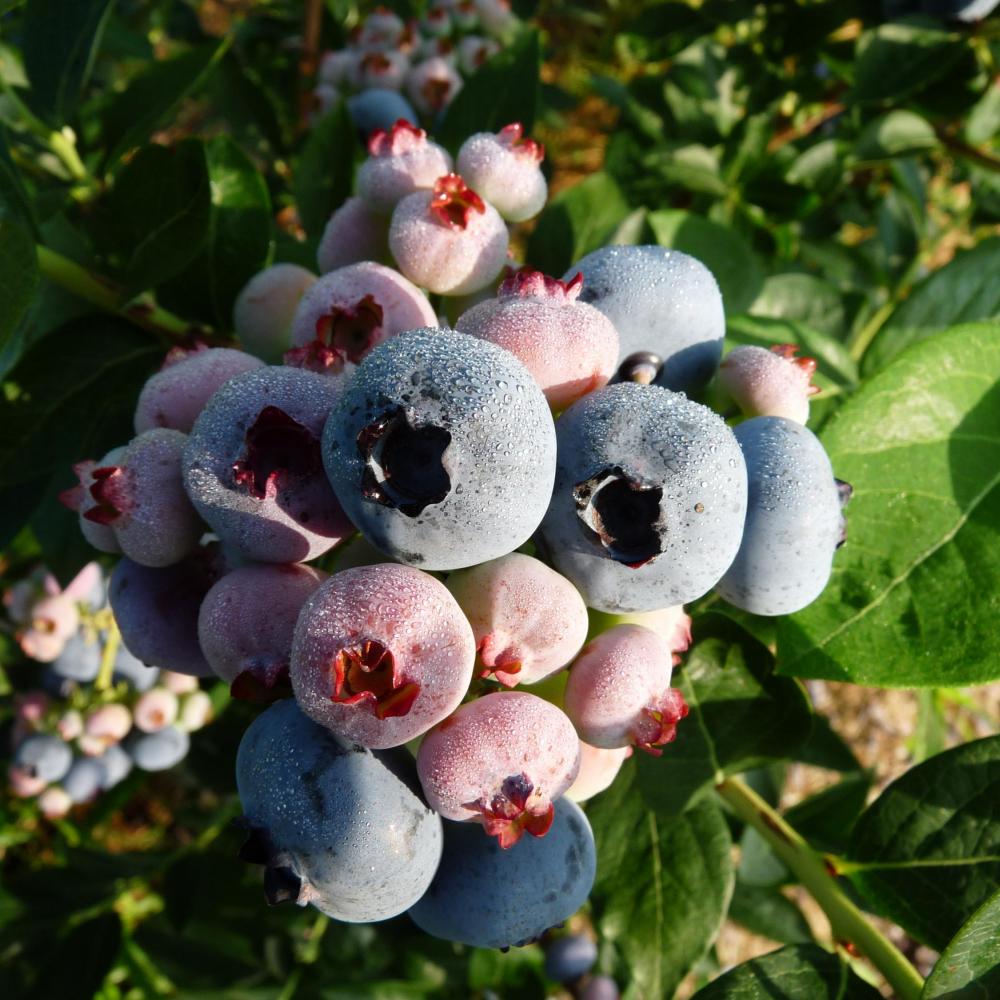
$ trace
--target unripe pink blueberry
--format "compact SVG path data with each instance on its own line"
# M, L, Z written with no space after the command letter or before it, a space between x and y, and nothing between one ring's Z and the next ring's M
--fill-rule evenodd
M32 605L29 619L25 627L16 631L16 638L25 655L40 662L52 662L58 657L69 638L76 633L80 622L78 609L75 601L63 593L42 597Z
M528 268L522 268L501 284L497 298L482 302L460 316L456 324L458 330L504 347L520 359L542 388L549 403L554 409L561 410L588 393L607 384L617 366L619 345L617 333L611 321L595 308L577 300L583 280L563 282Z
M24 723L31 729L37 729L50 705L50 698L43 691L28 691L14 696L15 715L18 721Z
M514 23L515 19L509 0L472 0L478 13L482 26L487 33L495 37L502 37Z
M242 351L229 348L208 348L179 354L170 353L160 371L147 380L140 393L134 420L137 435L155 428L170 428L188 434L205 405L218 388L231 377L261 367L263 363L260 359ZM259 278L270 273L265 271L255 277L237 300L236 315L240 314L240 300ZM272 298L282 296L274 280L266 282ZM258 283L256 294L262 291ZM256 303L264 301L258 297Z
M463 31L468 31L477 28L479 24L479 16L474 4L469 0L464 0L461 2L452 4L450 8L451 15L453 22L457 28Z
M298 564L249 566L236 569L219 580L206 595L199 613L198 632L202 650L216 674L230 683L233 697L250 700L267 700L290 693L288 674L293 635L302 606L326 577L326 573Z
M415 286L395 270L373 262L361 262L331 272L323 276L304 297L296 313L292 330L293 349L284 356L286 364L325 374L339 374L348 365L358 365L377 344L403 331L436 324L436 317L427 297Z
M324 274L362 261L378 261L388 257L388 219L373 210L363 198L355 196L347 199L331 216L325 227L317 249L317 262L320 273Z
M9 786L13 795L19 798L30 798L39 795L46 787L46 782L42 779L32 775L12 764L10 764L7 770Z
M135 727L143 732L150 733L157 732L173 724L178 715L179 705L177 696L166 688L154 687L140 696L133 707L133 719Z
M663 753L658 747L675 739L677 724L688 712L683 695L671 687L672 651L658 634L642 626L619 625L606 630L585 646L571 668L565 692L565 709L581 738L595 747L611 749L634 745L654 755Z
M269 363L279 364L283 354L291 345L291 324L302 297L317 280L316 275L305 268L291 263L279 263L267 268L253 276L240 292L234 304L233 317L235 333L245 350Z
M514 845L525 832L542 837L552 823L554 803L573 782L579 770L579 741L570 720L555 706L529 693L507 691L490 694L468 703L427 734L418 751L417 770L429 805L447 819L476 821L505 848Z
M404 119L399 119L389 132L380 129L373 132L368 141L369 157L359 167L357 175L357 192L375 211L388 214L402 198L419 190L432 188L437 179L452 170L452 158L444 148L428 139L425 131L414 126Z
M390 249L401 271L414 283L439 294L460 295L475 292L494 280L506 263L509 235L506 226L497 211L468 187L458 174L447 174L436 181L432 191L419 191L401 200L393 212L389 235Z
M399 16L386 7L377 7L367 16L353 41L357 47L366 51L386 50L397 46L403 37L406 26Z
M439 55L425 60L412 67L406 78L406 91L413 104L422 115L434 116L444 109L455 97L462 87L462 78L448 60Z
M432 37L425 38L417 47L413 57L414 62L422 62L434 58L441 58L454 68L458 67L454 44L448 37Z
M634 612L611 615L605 615L599 612L591 612L592 630L596 633L617 624L639 625L649 629L658 634L671 651L673 666L678 665L681 661L680 654L689 649L692 639L692 622L683 605L677 605L648 612Z
M409 60L403 53L396 51L371 51L363 54L348 68L348 80L355 89L362 90L374 88L388 89L398 91L402 89L409 69Z
M568 664L583 645L588 631L588 613L582 598L569 581L537 559L516 552L472 568L450 574L447 584L472 626L482 669L480 676L495 679L507 687L537 682Z
M357 52L347 49L332 51L326 51L320 59L318 75L319 79L322 83L336 87L345 82L350 68L358 57Z
M295 630L290 671L295 697L304 714L343 737L375 750L398 746L420 735L458 707L471 679L476 650L472 631L459 606L443 584L427 573L404 565L380 564L337 572L321 585L303 607Z
M60 717L56 724L56 728L59 735L65 742L70 742L78 738L84 731L84 722L83 717L80 712L74 709L69 709Z
M564 795L578 803L583 802L611 786L625 760L632 754L632 746L609 749L595 747L581 740L580 745L581 760L578 775Z
M47 819L52 820L63 818L68 814L73 803L67 792L59 786L52 786L47 788L39 795L38 803L42 813Z
M448 7L443 4L435 4L429 7L420 21L420 28L424 33L433 37L442 37L451 33L452 23Z
M60 502L78 513L81 532L88 543L100 551L109 554L120 554L122 550L113 529L109 524L101 523L93 518L99 514L99 502L91 492L97 484L94 474L95 470L118 466L125 452L125 445L110 450L99 462L89 460L78 462L71 467L78 480L78 485L64 491L59 496Z
M81 512L83 518L111 528L123 553L142 565L161 567L177 562L194 549L204 529L183 487L182 458L188 436L176 430L157 428L141 433L128 444L116 465L87 468L88 463L78 464L80 485L59 495L62 502L71 509Z
M159 685L179 696L199 690L199 682L197 677L189 674L185 674L167 670L162 670L157 679Z
M742 346L733 349L720 363L719 378L721 384L747 417L764 416L783 417L804 425L808 421L810 397L821 390L810 382L816 370L816 361L808 357L795 357L797 346L790 344L774 345L770 350L756 346Z
M214 712L211 698L206 691L198 690L184 696L180 702L180 708L176 723L177 727L187 732L194 732L204 727L212 719Z
M521 123L511 123L496 133L476 133L465 140L457 155L457 170L475 191L495 206L498 212L508 221L521 222L533 217L544 207L547 194L547 185L540 166L544 156L544 146L525 136Z
M462 71L470 76L474 73L500 50L500 46L495 40L473 35L469 35L461 39L457 47L457 61Z
M84 724L84 735L90 738L86 743L85 754L99 747L96 752L100 753L108 746L120 742L130 731L133 721L132 714L126 706L120 703L112 702L96 708L87 715Z

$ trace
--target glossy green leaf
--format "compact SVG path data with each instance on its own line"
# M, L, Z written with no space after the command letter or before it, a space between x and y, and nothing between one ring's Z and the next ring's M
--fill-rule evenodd
M440 127L435 130L435 139L455 153L468 135L485 131L496 131L513 122L521 122L529 134L534 124L538 101L540 56L540 44L537 31L525 31L511 44L502 49L482 66L467 80L447 109Z
M27 6L23 26L22 47L26 72L31 84L30 100L35 110L57 127L61 127L72 115L89 78L105 24L113 4L111 0L33 0Z
M0 216L9 216L19 221L33 233L37 229L30 200L18 170L11 159L5 129L0 124Z
M558 277L588 253L604 245L630 213L628 203L615 181L605 173L598 172L549 201L529 239L526 254L526 263L548 274Z
M749 885L737 879L729 910L729 917L753 933L781 943L811 942L812 936L809 925L798 906L776 888Z
M1000 282L995 279L1000 270L1000 238L994 237L983 241L971 250L960 252L952 261L917 285L884 325L864 356L863 369L866 374L877 372L905 348L956 324L991 319L1000 319Z
M953 686L986 682L1000 677L1000 631L997 627L997 596L1000 590L1000 328L996 324L972 324L947 331L912 348L869 381L838 412L821 434L836 476L854 485L854 495L847 508L848 540L835 556L832 577L823 594L811 606L778 622L778 672L798 676L827 678L881 686Z
M212 206L212 190L203 143L188 139L169 147L154 144L144 147L120 172L103 207L105 236L120 270L127 291L132 294L152 288L178 274L200 253L208 237Z
M344 104L340 102L313 127L303 149L295 172L293 189L300 219L307 232L314 240L318 240L330 216L350 195L353 182L355 161L361 153L354 126Z
M1000 891L996 891L966 922L941 954L926 982L922 996L924 1000L990 1000L1000 994Z
M696 643L674 676L673 684L684 694L690 714L678 724L676 740L664 747L661 758L642 754L638 763L639 785L648 803L662 815L676 815L688 807L693 798L716 780L789 755L806 740L812 723L809 705L800 684L772 675L773 659L768 650L722 614L699 616Z
M970 111L965 127L965 134L968 141L974 145L984 144L995 138L1000 132L1000 80L994 80L986 92Z
M614 945L621 958L621 981L630 982L629 995L651 1000L672 996L678 984L714 941L727 909L733 885L730 836L723 815L713 800L705 800L677 818L665 818L646 808L635 786L635 769L628 761L612 786L588 806L587 812L594 829L600 863L592 900L602 940Z
M31 305L38 282L38 262L34 239L22 226L13 220L0 215L0 350L7 343L20 319Z
M915 938L941 951L966 921L988 900L1000 882L1000 737L991 737L962 745L931 758L890 784L859 819L850 845L847 875L875 910L900 925Z
M959 35L914 19L910 21L886 22L863 36L858 47L855 85L851 95L853 99L862 102L878 102L902 99L923 90L961 61L965 53L965 45Z
M814 275L802 273L783 273L767 277L759 294L749 309L753 316L794 321L834 337L840 336L844 330L845 320L844 306L840 293L834 285Z
M650 213L647 218L658 244L681 251L697 258L711 270L719 285L727 314L743 313L753 302L762 288L764 277L763 270L755 255L741 235L734 230L693 213L677 210L663 210Z
M814 848L833 853L839 853L845 850L853 828L866 803L871 781L870 775L864 771L846 775L838 782L807 797L786 812L784 817L792 827L809 841Z
M737 966L694 994L693 1000L878 1000L880 994L853 973L841 958L812 944L789 946Z
M116 95L107 108L102 117L103 144L106 155L105 162L112 163L125 152L143 143L159 124L165 120L184 98L198 91L223 56L226 46L224 42L214 45L203 45L168 59L154 63L130 80L125 89Z
M894 157L924 151L938 145L938 139L933 127L924 117L911 111L899 109L878 118L865 127L854 146L854 155L861 160L874 160Z

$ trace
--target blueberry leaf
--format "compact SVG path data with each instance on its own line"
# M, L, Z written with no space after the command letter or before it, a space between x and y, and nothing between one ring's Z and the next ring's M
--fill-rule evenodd
M780 273L766 278L760 293L749 310L754 316L796 322L833 337L839 337L845 330L845 313L843 301L837 288L830 282L811 274L801 273Z
M811 1000L877 1000L880 994L854 974L843 960L814 944L800 944L789 946L737 966L694 994L693 1000L800 1000L807 997Z
M1000 736L971 742L937 755L915 767L887 787L858 820L849 848L846 874L875 910L902 926L910 935L938 950L944 949L965 921L993 894L1000 879Z
M664 747L659 759L642 754L638 762L639 786L648 804L664 815L680 814L705 788L727 776L788 756L810 735L811 713L801 685L773 675L773 659L767 648L722 615L698 616L694 630L697 641L674 676L673 685L683 692L690 714L678 724L676 740Z
M812 941L812 936L809 925L799 908L777 888L748 885L737 879L729 910L729 918L739 923L753 933L784 943L794 943Z
M14 220L0 216L0 350L7 343L17 324L32 302L38 281L38 267L35 243L31 235Z
M950 330L913 347L861 388L836 414L821 434L836 476L854 485L854 495L847 509L848 540L835 556L832 579L819 599L803 611L778 621L778 673L884 686L953 686L986 682L1000 677L1000 631L997 627L996 595L1000 589L1000 438L1000 328L995 324L971 324Z
M598 845L598 879L592 895L602 940L614 944L621 958L620 979L631 976L631 994L651 1000L672 996L678 984L714 941L726 913L733 886L730 835L721 811L712 799L702 801L682 815L673 818L661 817L646 807L637 792L635 767L628 761L611 787L587 808Z
M960 996L985 1000L1000 993L1000 938L997 934L997 928L1000 924L1000 890L991 896L966 922L942 953L926 982L922 1000L943 1000Z

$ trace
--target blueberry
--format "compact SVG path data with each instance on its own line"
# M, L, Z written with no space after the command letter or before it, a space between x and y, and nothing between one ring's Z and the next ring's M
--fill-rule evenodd
M577 1000L619 1000L620 994L615 981L609 976L602 975L589 977L576 993Z
M403 119L415 125L418 123L418 117L410 103L397 92L380 88L373 88L347 99L347 110L355 125L365 138L376 129L390 130L396 121Z
M706 407L654 385L619 383L594 392L571 406L557 422L558 456L556 480L551 503L541 527L541 539L556 569L575 584L590 607L609 612L648 611L690 602L710 590L728 568L738 550L746 508L746 468L736 439L723 420Z
M125 779L131 771L133 766L132 758L120 744L113 744L106 749L102 755L94 759L101 764L102 770L100 785L101 790L108 790L115 786Z
M547 196L547 185L540 166L545 154L543 145L524 135L522 123L511 123L495 134L487 132L476 133L465 140L457 156L457 170L467 181L470 187L492 204L508 222L522 222L537 215L544 207Z
M30 777L35 777L46 782L56 782L63 778L73 762L73 754L71 748L56 736L44 734L33 734L24 739L17 747L14 753L14 765Z
M185 487L197 510L223 542L233 546L249 559L267 562L298 562L316 558L352 532L322 470L319 436L338 393L331 380L312 372L284 367L266 367L231 378L212 397L192 428L183 457Z
M721 294L713 275L698 259L676 250L648 246L608 246L590 253L567 271L564 280L571 280L579 271L585 279L579 301L593 305L610 319L619 334L620 361L637 352L653 352L664 361L656 382L668 389L690 392L704 387L713 376L722 355L725 319Z
M597 959L597 947L592 939L582 934L573 934L556 939L549 944L546 949L544 969L547 976L557 982L568 983L575 981L590 971Z
M525 944L538 938L548 929L566 920L584 903L592 887L596 870L596 855L593 835L583 811L575 804L563 798L556 803L553 824L544 838L527 837L505 850L492 838L484 837L478 825L444 820L445 859L427 893L408 912L420 929L437 937L477 947L502 948Z
M160 673L159 668L147 666L127 649L124 644L120 642L113 664L113 682L125 681L134 689L139 692L144 692L150 688L156 683Z
M740 423L735 432L746 461L749 481L749 501L742 543L733 563L715 589L729 602L748 612L763 615L789 614L808 605L820 595L830 576L833 556L842 536L840 492L825 450L817 438L804 426L782 417L759 417Z
M441 821L421 799L411 756L403 749L372 752L343 740L306 718L291 699L276 703L254 721L244 736L237 754L236 778L249 836L240 856L245 860L266 865L265 889L270 903L292 899L302 905L309 903L336 919L351 922L383 920L401 913L418 900L432 880L441 856Z
M186 732L173 726L170 726L148 734L134 729L125 742L125 748L135 765L143 770L153 772L166 770L178 764L187 754L189 747L189 737Z
M92 682L97 676L101 665L102 647L95 641L89 641L83 633L79 632L69 638L59 656L53 661L51 669L53 674L63 679L83 683Z
M241 290L235 301L233 309L233 323L236 336L246 350L270 363L279 364L283 354L291 345L291 323L301 298L317 280L316 275L301 266L290 263L278 263L255 274Z
M372 544L396 560L430 570L460 568L507 554L528 539L541 520L551 492L555 461L555 435L552 417L541 389L514 355L490 343L452 331L423 329L403 333L380 345L363 361L329 417L323 437L323 459L330 481L349 516Z
M105 775L105 769L99 758L81 757L74 760L70 768L61 781L61 785L74 804L83 803L95 797L101 788Z

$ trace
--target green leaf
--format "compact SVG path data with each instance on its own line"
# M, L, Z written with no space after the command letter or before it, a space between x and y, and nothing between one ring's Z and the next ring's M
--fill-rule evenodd
M106 151L105 163L112 163L129 150L143 143L159 124L164 121L184 98L200 89L213 71L228 47L228 41L213 45L203 45L171 58L153 64L131 79L125 89L115 96L104 113L102 122L103 144Z
M980 100L976 103L969 113L965 128L965 136L968 142L974 145L984 144L995 138L1000 132L1000 80L994 80Z
M248 280L267 265L272 249L271 201L266 183L255 165L237 144L227 137L220 136L207 143L205 149L211 194L211 204L206 247L169 286L160 297L165 306L189 318L197 317L222 330L231 329L233 302Z
M112 6L112 0L33 0L27 7L23 24L22 45L25 69L31 84L30 100L35 111L58 127L66 123L72 115L89 78L103 31Z
M748 885L737 879L729 910L729 918L754 933L778 942L791 944L812 941L812 936L809 925L799 908L777 888Z
M876 911L899 924L915 938L940 951L996 889L1000 879L1000 735L965 744L924 761L888 786L857 822L848 855L847 876Z
M750 306L762 288L764 277L761 265L743 237L734 230L693 213L677 210L662 210L649 213L647 218L658 244L687 253L695 257L711 270L721 289L727 315L742 312Z
M799 185L824 194L831 191L842 182L845 174L839 142L834 139L827 139L819 142L805 150L790 164L786 174L786 179L790 184Z
M672 996L678 984L714 941L727 910L733 884L730 836L720 808L709 798L673 820L660 817L645 807L635 787L635 769L628 761L611 787L587 807L598 845L598 878L592 896L602 941L613 944L621 955L622 970L631 981L629 994L649 1000Z
M128 293L133 294L152 288L178 274L201 252L209 232L212 193L204 145L198 140L186 139L170 147L153 144L141 149L116 177L113 187L103 206L104 236L116 258Z
M41 997L59 997L68 1000L91 1000L98 992L118 955L122 938L121 921L115 912L101 914L75 926L57 943L47 957L42 974L34 989L34 995Z
M696 633L698 640L675 675L674 685L684 694L690 713L678 726L676 738L658 758L643 755L638 764L639 784L648 804L664 815L678 814L713 781L789 755L806 740L812 723L808 702L799 684L772 675L773 658L767 649L723 615L708 614L697 619Z
M958 35L916 20L888 22L863 35L858 45L855 86L850 96L858 102L878 102L902 99L922 91L962 60L966 50L964 40Z
M844 773L860 770L861 766L847 742L832 728L828 720L821 714L814 715L812 730L806 742L795 752L795 760L813 766Z
M845 776L838 782L804 799L786 812L785 817L789 824L819 850L838 854L845 850L854 826L866 803L871 781L870 774L858 772Z
M528 134L533 129L538 101L540 56L540 44L537 31L527 31L491 58L470 77L447 108L444 118L434 138L454 153L472 133L487 131L496 132L512 122L521 122Z
M843 960L813 944L789 946L737 966L694 994L693 1000L876 1000L881 994L854 974Z
M854 155L861 160L877 160L925 151L938 145L938 139L933 127L925 118L911 111L901 109L892 111L870 122L861 133L854 147Z
M942 953L927 979L922 996L924 1000L987 1000L1000 994L1000 936L996 933L1000 923L1000 891L996 891L962 927Z
M987 682L1000 676L1000 631L996 626L1000 567L1000 325L972 324L948 331L915 346L863 386L836 414L821 434L836 476L854 485L854 495L846 510L849 537L834 559L833 574L823 594L809 608L778 620L778 672L889 687L954 686Z
M355 128L342 101L323 117L310 133L300 157L294 177L294 193L300 219L307 232L314 240L318 240L330 216L351 193L355 162L360 151Z
M30 200L17 169L11 159L7 143L5 130L0 125L0 216L9 216L19 221L34 233L37 229Z
M0 350L8 342L17 324L32 302L38 281L38 263L34 238L20 225L11 219L0 216Z
M553 276L560 276L572 265L588 253L604 245L629 214L629 205L615 181L604 172L598 172L553 198L544 209L528 242L525 262Z
M906 347L923 340L951 326L974 321L1000 318L1000 282L995 279L1000 270L1000 236L983 241L973 249L959 253L952 261L917 285L909 296L895 311L876 337L863 358L862 367L866 374L877 372Z

